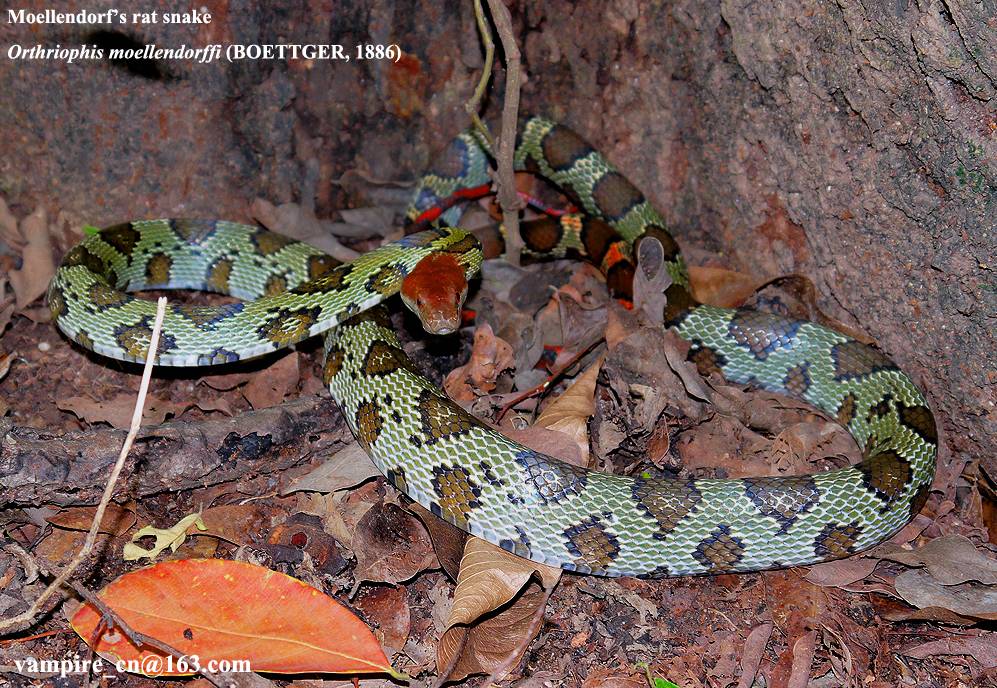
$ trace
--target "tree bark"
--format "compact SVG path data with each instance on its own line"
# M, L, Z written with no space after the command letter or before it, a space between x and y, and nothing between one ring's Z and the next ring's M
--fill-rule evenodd
M956 468L973 458L991 462L997 427L997 277L997 107L997 25L994 0L756 3L739 0L682 0L666 3L538 0L511 5L526 72L522 109L561 119L588 137L663 210L692 263L710 262L765 275L799 271L813 279L830 313L868 331L888 354L926 388L943 431L943 462ZM201 27L155 25L112 27L112 31L158 46L329 41L353 49L361 43L398 43L405 52L401 61L164 63L156 73L104 61L0 60L0 112L2 179L5 198L19 216L42 204L84 223L100 225L147 216L195 215L247 220L252 197L308 202L307 170L320 170L314 201L321 217L345 206L404 201L406 190L354 182L358 179L411 181L468 120L462 106L475 85L482 60L470 2L422 0L409 7L387 0L336 2L330 11L246 0ZM23 27L0 24L3 43L75 45L95 39L79 27ZM148 9L188 11L180 0L161 0ZM499 112L500 77L489 102L489 113Z

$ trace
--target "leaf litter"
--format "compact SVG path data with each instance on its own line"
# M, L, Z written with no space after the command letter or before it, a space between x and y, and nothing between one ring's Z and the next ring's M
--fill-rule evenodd
M952 465L956 457L940 457L946 476L921 515L888 545L851 559L799 570L664 581L604 580L545 571L421 515L425 528L347 436L317 439L310 462L286 477L246 474L238 483L144 499L129 511L142 523L163 523L200 510L208 530L187 535L174 557L210 546L211 556L246 557L316 584L352 605L397 667L423 677L443 675L475 685L474 675L556 685L618 686L647 685L636 664L647 661L654 676L686 688L818 685L888 687L943 674L973 684L994 667L994 510L987 511L986 478L974 464ZM655 308L626 310L608 298L598 272L565 260L521 268L490 260L469 308L478 314L474 338L435 349L410 331L406 347L423 367L445 361L433 374L453 379L461 401L489 419L520 390L533 388L600 337L606 341L538 394L517 405L503 427L536 449L618 472L650 471L665 475L726 476L803 473L843 465L859 457L848 436L810 408L766 393L726 384L703 360L686 361L687 344L652 328ZM135 374L85 355L52 334L50 324L20 315L37 315L29 286L19 282L0 311L6 326L2 351L21 352L0 387L17 423L67 431L100 423L123 425ZM154 381L148 421L234 415L316 391L319 345L312 343L289 355L207 376L191 373ZM820 312L811 283L795 275L773 281L710 267L692 271L697 295L723 305L750 304L843 327ZM40 537L39 552L63 562L77 546L86 515L63 512L52 520L60 526L44 535L29 517L17 522L22 537ZM113 526L100 538L112 556L104 581L135 568L119 557L135 526ZM0 232L44 268L40 238L29 252L18 221L1 207ZM308 209L261 209L274 219L316 231ZM344 234L369 235L381 216L361 213L346 220ZM48 256L65 247L65 236L38 217L30 221L45 227ZM523 426L545 413L555 429Z

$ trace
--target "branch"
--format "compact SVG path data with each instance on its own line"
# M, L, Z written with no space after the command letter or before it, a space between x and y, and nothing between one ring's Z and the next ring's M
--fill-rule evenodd
M62 587L75 571L92 552L105 511L111 499L126 458L140 429L142 416L158 344L167 301L164 296L158 300L156 316L151 335L141 382L132 417L130 428L114 465L95 513L92 524L82 547L70 563L46 588L25 612L11 618L0 620L0 633L30 624L49 597Z
M498 200L503 212L503 220L506 231L506 247L507 261L518 266L523 245L519 234L519 212L524 205L516 191L513 163L520 95L521 71L521 54L514 38L510 13L502 0L487 0L505 55L506 81L501 128L496 149Z

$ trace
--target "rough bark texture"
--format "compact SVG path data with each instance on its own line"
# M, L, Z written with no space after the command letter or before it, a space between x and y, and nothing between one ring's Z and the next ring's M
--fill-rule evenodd
M995 347L997 211L996 13L993 0L767 3L686 0L667 4L586 0L573 4L543 0L512 6L528 77L522 108L564 120L592 140L662 208L694 262L719 255L729 266L758 273L802 272L814 279L830 311L868 330L888 353L926 387L942 425L950 463L987 457L997 430ZM249 202L257 195L278 203L299 199L310 169L317 172L320 217L347 203L362 205L373 201L340 181L348 169L378 180L412 180L436 149L467 123L462 108L482 62L469 2L268 2L207 0L213 19L207 27L144 26L119 29L135 39L163 46L286 42L397 43L407 52L401 61L166 63L153 79L105 62L0 61L1 189L19 215L40 204L97 225L138 217L180 215L247 219ZM83 28L0 25L5 46L93 41ZM148 9L188 10L189 3L163 0ZM43 9L51 3L25 2L26 9Z
M120 486L119 493L138 498L163 492L200 488L259 475L272 475L277 482L281 473L307 460L312 452L320 451L348 435L332 401L307 398L276 407L245 413L231 419L196 422L174 421L141 432L130 454L127 484ZM119 453L126 431L98 427L91 431L73 432L57 436L0 422L0 503L6 507L17 505L96 503Z

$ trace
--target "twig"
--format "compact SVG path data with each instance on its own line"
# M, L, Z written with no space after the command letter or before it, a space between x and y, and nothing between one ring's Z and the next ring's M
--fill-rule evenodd
M105 511L111 499L117 482L128 454L140 429L143 410L148 390L167 302L165 296L158 300L156 316L151 335L143 374L132 418L131 425L95 513L92 524L82 548L70 563L46 588L25 612L11 618L0 620L0 633L30 624L49 597L63 585L92 552Z
M186 655L181 651L158 639L135 630L97 595L74 580L70 585L79 595L96 609L102 615L90 646L94 650L100 637L107 630L119 629L136 648L149 647L172 656L177 659L185 659ZM218 675L199 667L197 672L218 688L229 688L232 684Z
M494 140L490 132L478 114L478 108L483 97L492 73L494 54L494 41L483 11L481 0L474 0L474 8L477 25L485 51L485 59L481 76L473 94L465 104L465 108L471 118L473 123L491 147L494 151Z
M502 0L488 0L488 5L505 54L506 79L501 128L496 149L498 200L503 212L503 220L506 231L506 258L512 264L519 265L523 244L519 234L519 211L524 206L516 191L513 163L520 95L521 69L521 54L514 38L510 13Z
M495 424L501 423L506 413L524 400L544 392L557 380L572 367L604 341L604 337L599 337L573 356L563 365L549 374L545 380L532 388L524 391L503 406L496 417Z

